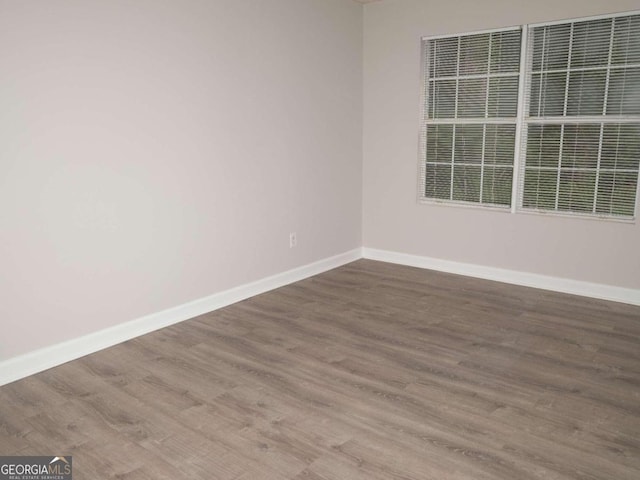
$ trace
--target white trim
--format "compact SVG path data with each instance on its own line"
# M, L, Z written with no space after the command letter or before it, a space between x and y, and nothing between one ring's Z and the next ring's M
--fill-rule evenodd
M123 342L160 329L221 308L251 297L324 272L363 258L468 276L535 288L636 305L640 305L640 290L574 280L439 259L396 252L363 247L354 249L350 251L221 292L150 315L77 338L73 339L0 362L0 386Z
M369 259L456 274L552 291L636 305L640 305L640 289L632 289L549 276L485 266L458 262L377 249L363 248L363 257Z
M608 115L604 116L564 116L542 117L524 117L524 122L527 124L559 124L557 125L570 124L597 123L614 124L638 123L640 120L640 115Z
M361 247L347 252L280 273L171 308L80 337L76 338L0 362L0 386L67 362L151 332L218 309L251 297L338 267L362 258Z
M633 11L628 11L595 15L591 16L557 20L552 21L548 21L528 24L530 28L545 26L551 26L563 24L575 23L579 23L591 21L598 20L628 16L632 16L640 14L640 10L631 10Z
M459 80L463 79L466 80L479 79L506 78L511 77L515 78L519 77L519 74L515 72L509 72L493 73L489 71L487 73L475 74L453 75L443 76L435 76L427 78L428 82L444 81L449 80ZM489 41L489 55L488 59L491 59L492 43ZM492 66L488 60L487 67L488 71ZM591 67L594 69L604 69L607 67ZM626 68L626 65L618 68L621 69ZM635 65L630 65L630 67L637 66Z
M516 124L516 117L508 118L510 117L491 117L487 118L483 117L476 117L474 118L434 118L425 120L426 124L458 124L462 125L471 124L494 124L498 125L505 124Z
M430 62L429 51L427 41L421 40L421 56L420 63L421 67L420 90L420 113L418 147L419 154L418 157L418 185L416 190L418 202L425 197L426 181L426 140L428 113L428 107L427 103L429 94L427 90L430 88L428 81L426 81L428 73L428 66Z
M640 63L636 62L637 63L615 64L600 65L585 67L574 67L546 69L530 70L531 74L567 73L584 72L608 70L623 70L631 68L636 68L640 67ZM613 35L615 32L615 28L611 28ZM614 45L612 41L610 45Z
M570 212L529 208L525 209L523 208L518 210L517 214L534 215L538 215L571 219L592 220L599 221L616 222L626 224L636 224L637 215L631 216L621 216L598 214L595 215L590 213Z
M427 40L442 39L458 37L465 36L473 36L478 35L495 33L508 32L520 29L521 28L520 24L515 26L503 27L467 32L463 32L451 34L452 33L434 35L422 36L421 40L425 41Z
M479 209L498 212L511 213L510 207L506 205L490 204L489 203L481 204L477 202L472 202L464 201L423 197L418 200L419 204L423 204L430 205L448 207L459 207L471 209ZM429 162L432 166L434 163Z
M519 188L523 181L524 173L521 167L522 162L523 132L525 112L528 103L525 96L528 88L526 71L528 66L527 63L529 58L528 54L529 42L529 34L528 25L523 25L521 33L521 50L518 92L518 98L516 120L516 126L514 148L514 155L510 211L515 214L520 203L519 194Z

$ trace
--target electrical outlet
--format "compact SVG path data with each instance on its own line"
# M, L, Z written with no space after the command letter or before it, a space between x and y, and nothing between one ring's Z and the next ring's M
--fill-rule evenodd
M296 232L291 232L289 236L289 244L290 248L293 248L297 246L297 236Z

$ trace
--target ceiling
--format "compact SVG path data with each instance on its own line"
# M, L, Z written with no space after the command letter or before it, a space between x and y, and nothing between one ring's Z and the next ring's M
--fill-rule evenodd
M371 3L378 1L382 1L380 0L353 0L356 1L358 3L364 4Z

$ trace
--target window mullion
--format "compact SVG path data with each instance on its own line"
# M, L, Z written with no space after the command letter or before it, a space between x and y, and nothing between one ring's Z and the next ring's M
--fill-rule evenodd
M456 133L457 135L456 129L457 125L454 123L452 130L453 131L452 138L451 161L450 181L449 200L453 200L453 185L455 158L455 151Z
M544 124L561 124L565 123L578 124L600 123L609 124L614 124L637 123L640 121L640 115L609 115L605 116L579 116L573 117L569 116L539 117L525 117L525 121L529 123Z
M479 199L480 197L480 203L484 202L483 201L483 190L484 182L485 160L485 154L486 136L486 132L487 126L485 123L483 126L482 143L482 147L480 172L480 194Z
M426 124L460 124L458 125L467 124L516 124L516 118L512 117L494 117L490 118L472 117L467 118L442 118L426 120Z
M513 172L512 179L511 210L514 214L517 210L518 206L521 202L520 197L520 184L524 185L520 177L524 176L521 170L521 151L523 148L523 141L526 136L526 127L524 123L525 111L527 104L525 100L528 95L526 92L527 64L529 45L529 39L528 28L525 24L522 29L521 38L520 69L518 91L518 97L515 138Z
M461 40L459 37L457 41L456 66L456 79L454 111L454 115L457 120L458 116L458 111L460 67ZM455 123L453 127L452 150L451 165L450 188L450 194L449 199L453 201L454 183L455 157L457 129Z

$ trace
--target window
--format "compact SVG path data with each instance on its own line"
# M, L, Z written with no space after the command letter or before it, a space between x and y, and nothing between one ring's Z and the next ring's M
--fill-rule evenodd
M422 171L425 198L456 202L469 202L508 208L511 204L520 63L521 29L435 39L427 41L426 56L427 73L425 85L426 112L422 140L426 156Z
M489 206L517 211L554 212L575 215L634 218L638 184L640 157L640 15L625 15L423 40L424 76L423 127L421 137L421 200Z
M627 217L634 217L640 155L640 15L635 15L542 26L531 28L529 35L530 64L526 104L526 141L521 208L526 209Z

